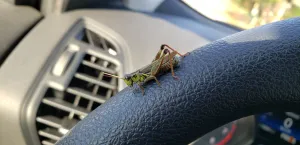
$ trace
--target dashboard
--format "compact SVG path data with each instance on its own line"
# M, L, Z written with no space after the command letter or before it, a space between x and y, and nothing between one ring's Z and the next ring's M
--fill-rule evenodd
M282 112L278 113L278 112L274 113L270 112L269 113L265 113L263 114L257 115L257 124L258 128L257 135L257 139L256 144L260 144L264 145L265 144L286 145L296 145L300 144L299 141L299 121L300 117L298 113L292 112Z
M224 125L216 129L202 137L190 144L195 145L238 145L240 144L245 145L249 145L253 142L255 130L255 118L254 116L250 116L248 117L242 118Z
M126 86L120 81L116 82L102 77L98 79L97 73L105 71L114 72L121 76L134 71L151 62L159 49L161 44L165 43L175 48L180 52L185 53L208 43L209 41L202 37L187 30L181 28L164 20L140 13L126 11L110 10L79 10L57 15L49 15L39 22L22 40L1 66L0 77L0 115L9 117L0 120L0 130L5 132L1 133L0 140L0 144L53 144L72 127L70 124L75 124L90 112L96 106L87 105L91 102L97 102L98 105L102 104L106 99L102 91L104 90L110 96L116 87L119 91ZM81 33L87 30L91 32L89 36L97 40L92 46L86 42L86 38ZM93 90L96 85L99 90L97 94L93 94ZM74 104L76 96L79 96L79 102ZM111 49L117 52L117 55L112 55ZM104 42L107 49L102 49ZM61 69L56 70L56 66ZM61 72L58 76L56 72Z
M107 68L111 69L118 75L123 75L134 71L152 61L161 44L167 44L175 48L180 52L185 53L229 34L217 31L211 27L181 18L157 15L153 16L135 12L112 10L79 10L57 15L48 16L38 23L24 38L1 66L0 77L0 115L9 117L0 120L1 129L0 144L53 144L78 122L86 116L92 110L93 106L84 108L86 102L76 104L76 98L83 98L89 102L100 102L98 106L106 101L94 99L100 94L86 94L82 91L74 92L74 86L79 88L78 81L84 80L90 83L83 87L88 91L91 85L103 86L109 88L114 86L105 84L101 81L108 81L102 76L100 81L91 77L95 72L89 68L111 71ZM220 127L191 143L195 145L281 145L288 144L297 145L300 135L298 121L300 117L297 113L288 112L284 113L268 113L242 118L224 125ZM106 68L93 64L87 61L95 61L97 57L103 65L106 64ZM120 81L114 81L118 91L126 86ZM191 29L185 29L183 25L177 23L184 20L186 27L197 27L197 33ZM75 99L65 99L73 94L77 94ZM108 53L97 49L107 47ZM88 31L88 35L84 36L81 30ZM50 110L54 109L62 109L55 113ZM86 38L94 40L88 43ZM96 44L101 41L105 41L101 45ZM47 110L42 113L42 109Z

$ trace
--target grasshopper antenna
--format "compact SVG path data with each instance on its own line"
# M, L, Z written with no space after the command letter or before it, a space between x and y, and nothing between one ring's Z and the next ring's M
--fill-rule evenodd
M104 75L111 77L119 78L120 79L125 79L118 76L107 73L104 72Z

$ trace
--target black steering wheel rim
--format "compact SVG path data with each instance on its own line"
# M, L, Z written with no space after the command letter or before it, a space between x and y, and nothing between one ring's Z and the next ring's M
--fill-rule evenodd
M288 111L299 109L300 101L300 18L296 18L274 23L253 29L244 31L219 40L195 50L188 56L181 61L175 72L180 79L175 81L170 73L159 77L161 83L161 87L157 86L154 82L146 85L145 90L145 95L143 96L138 89L126 88L114 97L88 115L85 119L80 122L61 140L57 144L149 144L187 144L208 132L224 124L242 117L264 112L273 111Z

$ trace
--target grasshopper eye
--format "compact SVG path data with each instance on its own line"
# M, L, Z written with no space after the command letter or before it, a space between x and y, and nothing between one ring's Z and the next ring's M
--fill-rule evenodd
M131 76L130 75L126 75L125 74L124 79L129 80L131 79Z

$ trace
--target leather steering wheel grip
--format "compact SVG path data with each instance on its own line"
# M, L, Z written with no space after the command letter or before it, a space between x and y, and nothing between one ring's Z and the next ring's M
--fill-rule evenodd
M158 78L162 85L159 87L153 82L148 83L145 87L145 95L143 96L138 88L126 88L88 115L85 119L80 122L61 140L57 144L62 145L111 144L188 144L208 132L226 123L242 117L258 113L272 111L289 111L300 108L300 18L293 18L237 33L214 42L193 51L180 62L179 67L175 69L175 73L180 79L175 81L169 73Z

